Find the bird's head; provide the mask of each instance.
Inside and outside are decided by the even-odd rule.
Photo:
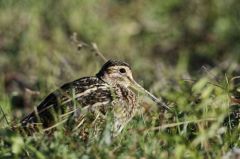
[[[121,61],[115,60],[109,60],[103,65],[101,69],[96,75],[99,78],[110,85],[114,86],[117,85],[121,85],[144,93],[145,94],[146,94],[155,102],[160,106],[165,108],[169,110],[170,108],[149,92],[136,82],[133,78],[132,72],[130,67],[129,64],[126,63]]]
[[[103,65],[101,69],[97,75],[97,77],[101,78],[104,81],[109,84],[114,86],[115,85],[119,84],[120,85],[124,85],[122,86],[128,87],[131,85],[131,81],[133,81],[132,71],[131,70],[130,66],[126,63],[121,61],[113,60],[109,60]]]

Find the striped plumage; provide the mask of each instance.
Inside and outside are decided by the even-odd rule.
[[[119,133],[123,126],[134,114],[136,107],[136,98],[134,93],[129,89],[123,85],[116,83],[111,83],[111,85],[107,83],[102,79],[107,68],[112,66],[121,65],[129,67],[128,65],[122,62],[116,61],[110,61],[105,64],[98,74],[94,77],[84,77],[69,83],[65,84],[59,89],[55,91],[46,97],[34,111],[22,120],[21,123],[24,127],[29,127],[37,123],[42,123],[42,126],[45,128],[49,127],[53,125],[56,119],[55,114],[60,117],[64,114],[73,115],[77,112],[80,114],[81,109],[86,109],[91,112],[94,111],[99,111],[104,115],[108,110],[112,110],[113,105],[117,107],[115,110],[119,111],[115,118],[116,122],[114,131]]]
[[[96,77],[86,77],[79,79],[69,83],[65,84],[59,89],[55,91],[46,97],[40,104],[37,108],[37,116],[35,111],[33,112],[23,119],[21,123],[24,125],[31,123],[42,122],[44,127],[50,126],[52,123],[51,117],[53,114],[49,111],[52,109],[57,112],[58,110],[62,114],[74,110],[74,102],[77,102],[77,104],[82,106],[82,108],[92,106],[90,107],[98,106],[105,103],[108,104],[111,102],[112,98],[108,85],[98,78]],[[40,121],[38,121],[38,116],[40,119]]]
[[[226,116],[224,120],[223,125],[226,126],[231,129],[233,128],[237,128],[239,126],[240,120],[240,105],[231,105],[230,110],[227,116]]]
[[[56,120],[68,120],[70,117],[78,120],[80,119],[85,120],[85,113],[100,114],[104,116],[108,111],[112,112],[114,118],[113,121],[114,125],[112,129],[114,136],[121,132],[122,129],[134,115],[136,111],[137,107],[137,101],[135,93],[132,90],[132,88],[140,87],[133,79],[131,70],[128,64],[124,62],[112,60],[110,60],[105,63],[99,72],[93,77],[84,77],[69,83],[65,84],[59,89],[55,91],[46,97],[36,108],[37,109],[27,116],[21,121],[21,125],[26,128],[31,127],[34,125],[38,125],[38,122],[44,128],[48,128],[55,124]],[[156,100],[153,95],[150,94],[150,97]]]

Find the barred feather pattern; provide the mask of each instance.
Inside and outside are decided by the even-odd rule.
[[[121,100],[114,100],[114,105],[113,109],[114,113],[114,118],[113,135],[117,135],[121,132],[124,127],[132,118],[135,114],[137,106],[137,101],[135,93],[133,92],[129,89],[124,86],[118,85],[117,85],[115,90],[117,95],[120,99]]]
[[[134,116],[136,108],[136,95],[131,90],[124,86],[120,85],[111,86],[100,79],[96,77],[84,77],[69,83],[65,84],[59,89],[55,91],[46,97],[40,104],[35,111],[30,114],[21,121],[21,125],[24,127],[32,127],[37,123],[41,123],[43,128],[47,128],[52,126],[56,120],[60,120],[71,117],[74,117],[76,120],[81,118],[81,121],[79,121],[79,125],[85,120],[84,116],[84,112],[90,112],[95,115],[100,113],[104,115],[108,111],[113,109],[114,117],[113,135],[115,136],[120,133],[123,128],[130,120]]]

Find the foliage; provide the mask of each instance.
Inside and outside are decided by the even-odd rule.
[[[231,80],[240,73],[240,68],[238,64],[240,60],[240,30],[239,26],[240,16],[239,6],[240,2],[236,0],[181,0],[152,0],[148,1],[140,0],[105,0],[101,1],[93,0],[71,1],[59,0],[23,1],[11,0],[6,1],[0,0],[0,91],[0,104],[9,121],[16,123],[49,93],[64,83],[85,76],[94,75],[102,65],[101,60],[84,47],[79,51],[72,39],[74,32],[80,40],[87,43],[95,42],[103,54],[108,58],[124,60],[131,64],[135,79],[146,88],[158,96],[162,96],[176,111],[175,114],[159,111],[154,104],[146,98],[139,99],[141,109],[138,114],[128,125],[121,134],[112,141],[109,141],[109,131],[107,127],[102,136],[83,142],[76,133],[67,133],[61,128],[49,136],[43,133],[38,133],[32,136],[23,136],[17,132],[11,131],[1,111],[0,122],[0,158],[124,158],[220,158],[232,148],[240,146],[238,126],[231,128],[222,124],[230,112],[231,101],[229,97],[238,93],[236,80]],[[41,93],[39,95],[30,95],[21,85]],[[21,103],[26,108],[16,111],[14,106]],[[22,101],[14,97],[20,97]]]

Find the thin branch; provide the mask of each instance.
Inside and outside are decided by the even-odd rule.
[[[240,76],[236,76],[232,78],[229,80],[234,81],[236,79],[240,79]]]
[[[216,83],[208,82],[206,83],[220,88],[224,90],[225,90],[225,87],[222,86]],[[189,82],[193,82],[191,83],[197,82],[197,80],[191,79],[181,79],[184,81]]]
[[[96,43],[91,43],[93,50],[96,54],[97,55],[102,58],[102,59],[105,63],[107,60],[101,52],[100,52],[98,47]]]
[[[164,129],[178,126],[191,123],[196,123],[208,121],[216,121],[216,119],[214,118],[209,118],[205,119],[201,119],[199,120],[187,121],[181,122],[168,124],[152,128],[149,129],[151,130],[160,130]]]
[[[0,108],[4,118],[5,119],[7,124],[10,125],[9,121],[8,121],[6,116],[3,110],[1,105],[0,104]]]
[[[210,78],[214,80],[215,80],[215,79],[216,75],[215,75],[209,71],[207,67],[203,65],[201,68],[204,70],[202,71],[205,71]],[[218,83],[219,81],[216,80]]]
[[[43,129],[43,132],[49,131],[50,130],[66,122],[68,120],[66,119],[63,120],[55,124],[50,127]]]
[[[105,63],[107,60],[107,59],[100,51],[96,43],[92,42],[89,44],[86,43],[78,40],[77,35],[77,33],[73,33],[73,35],[71,37],[72,42],[77,46],[78,51],[79,51],[83,48],[87,48],[91,50],[91,52],[93,52],[96,56],[100,57]]]

